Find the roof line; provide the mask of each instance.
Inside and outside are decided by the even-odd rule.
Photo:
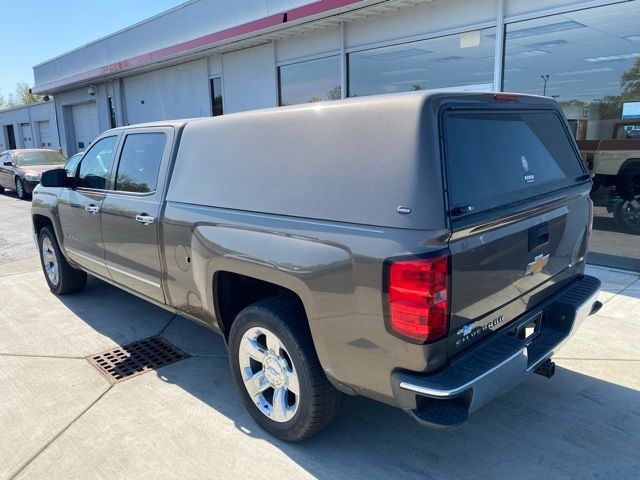
[[[102,41],[120,34],[164,16],[178,10],[179,10],[199,1],[201,0],[188,0],[170,9],[169,9],[125,27],[121,29],[98,38],[90,41],[78,47],[38,63],[31,68],[36,68],[61,58],[65,56]]]
[[[268,28],[284,25],[288,22],[302,19],[361,2],[364,0],[317,0],[316,2],[300,6],[285,12],[278,13],[183,42],[153,51],[60,79],[34,86],[31,90],[35,93],[43,93],[76,82],[98,78],[102,76],[128,70],[145,65],[158,62],[182,53],[197,49],[203,49],[224,41],[228,42],[238,37],[259,32]],[[188,2],[156,16],[162,15],[193,2]]]

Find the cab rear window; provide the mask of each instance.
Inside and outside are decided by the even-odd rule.
[[[492,208],[542,194],[576,183],[586,173],[572,145],[572,141],[559,116],[555,111],[449,111],[444,116],[445,156],[450,204],[453,212],[475,212]]]

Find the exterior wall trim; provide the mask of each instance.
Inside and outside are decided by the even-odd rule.
[[[226,43],[243,36],[255,34],[273,27],[284,26],[289,22],[298,21],[363,2],[363,0],[321,0],[314,3],[301,6],[285,12],[272,15],[174,45],[116,62],[58,80],[38,85],[32,89],[34,93],[46,93],[71,84],[121,72],[164,60],[199,49],[204,49],[216,46],[222,42]]]

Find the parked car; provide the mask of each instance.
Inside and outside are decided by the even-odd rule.
[[[87,273],[222,333],[228,347],[232,376],[244,405],[259,425],[278,438],[295,442],[313,435],[337,415],[342,394],[362,395],[402,408],[422,425],[446,429],[463,424],[471,413],[536,372],[550,378],[555,371],[551,357],[587,316],[598,310],[599,280],[583,273],[592,220],[591,181],[557,101],[546,98],[500,94],[423,92],[372,97],[240,113],[211,118],[122,127],[103,133],[85,153],[72,180],[63,169],[46,172],[35,193],[31,211],[45,278],[54,295],[68,294],[83,289]]]
[[[61,154],[56,151],[41,149],[21,149],[19,150],[8,150],[0,153],[0,193],[4,192],[5,188],[15,190],[20,199],[24,199],[28,197],[39,182],[43,171],[59,168],[65,164],[66,160]]]

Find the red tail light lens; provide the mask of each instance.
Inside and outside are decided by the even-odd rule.
[[[390,325],[393,330],[403,336],[422,342],[435,340],[445,335],[447,330],[448,318],[448,256],[431,259],[421,259],[395,262],[390,265],[389,276],[389,291]]]
[[[589,197],[588,201],[589,209],[589,216],[587,229],[586,242],[586,251],[588,251],[591,238],[593,229],[593,223],[594,207],[593,202]]]

